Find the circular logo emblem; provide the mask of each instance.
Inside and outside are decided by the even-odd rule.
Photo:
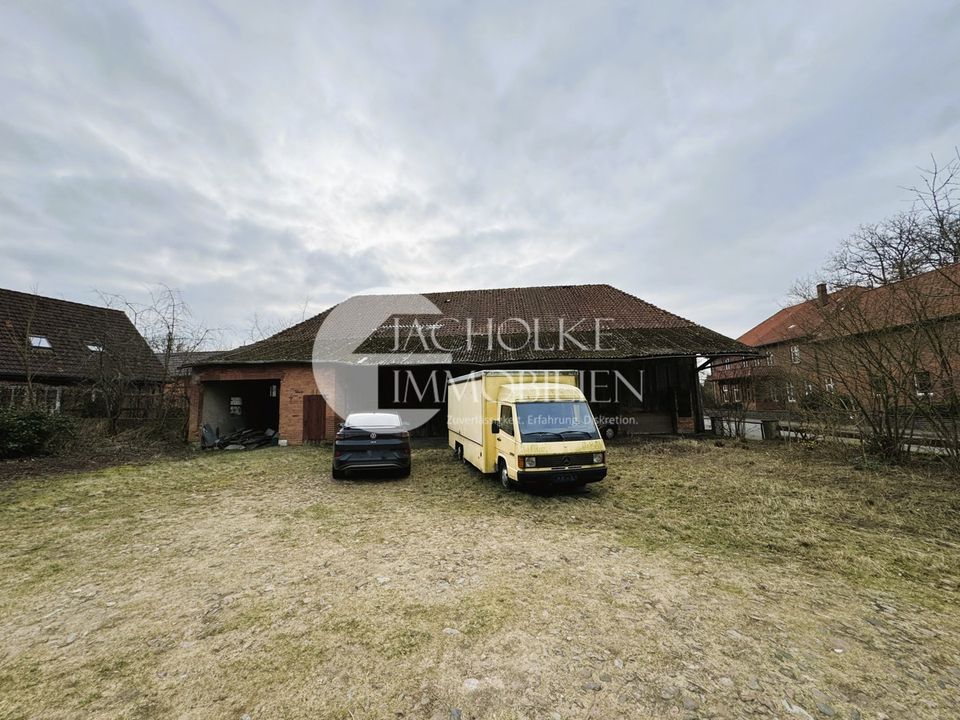
[[[343,418],[354,412],[387,412],[399,414],[405,425],[411,429],[426,424],[439,410],[435,408],[384,408],[380,406],[379,379],[381,366],[405,368],[416,365],[451,365],[451,353],[412,352],[400,347],[396,341],[402,325],[391,326],[386,323],[390,318],[435,316],[438,320],[442,313],[429,299],[421,295],[368,295],[352,297],[331,309],[323,321],[315,337],[312,359],[313,373],[318,389],[334,412]],[[360,351],[361,346],[370,351]]]
[[[371,433],[370,435],[370,439],[373,440],[374,440],[377,438],[377,434],[375,433]]]

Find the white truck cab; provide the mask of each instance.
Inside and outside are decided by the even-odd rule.
[[[587,401],[577,385],[579,374],[575,371],[494,370],[477,372],[450,380],[447,389],[448,415],[448,441],[458,457],[486,473],[496,473],[504,486],[566,484],[581,485],[602,480],[607,473],[605,447]]]

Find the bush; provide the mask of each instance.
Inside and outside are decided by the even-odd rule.
[[[21,408],[0,409],[0,459],[26,457],[47,454],[53,452],[65,441],[70,439],[76,430],[73,419],[58,413],[51,413],[41,410]]]

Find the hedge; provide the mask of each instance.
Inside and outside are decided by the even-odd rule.
[[[52,452],[64,441],[72,437],[75,431],[74,420],[59,413],[52,413],[42,410],[21,408],[0,409],[0,458],[5,459],[43,455]]]

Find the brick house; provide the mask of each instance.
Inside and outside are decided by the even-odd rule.
[[[125,382],[139,391],[156,392],[163,378],[163,369],[144,339],[123,311],[83,304],[0,288],[0,406],[24,404],[29,388],[33,393],[35,402],[52,410],[77,409],[89,405],[96,385],[106,378],[122,376]]]
[[[398,401],[401,370],[414,373],[440,372],[449,377],[484,368],[579,369],[586,395],[594,401],[595,412],[616,415],[621,433],[690,433],[702,430],[697,359],[739,356],[749,351],[744,345],[608,285],[584,285],[441,292],[423,295],[442,313],[421,318],[442,338],[444,347],[454,347],[449,365],[378,366],[380,407],[437,408],[439,414],[419,432],[431,435],[445,435],[445,382],[436,383],[439,394]],[[242,427],[275,429],[292,444],[320,441],[334,436],[338,419],[318,389],[311,363],[314,339],[331,309],[262,341],[193,363],[190,429],[195,440],[204,424],[220,428],[222,433]],[[465,317],[499,328],[517,318],[535,319],[537,328],[545,333],[564,327],[564,320],[603,319],[602,349],[570,343],[563,347],[538,347],[514,342],[521,328],[511,328],[509,350],[498,344],[466,341],[481,333],[463,329]],[[358,350],[372,353],[393,334],[388,320],[367,338],[357,338]]]
[[[836,362],[844,352],[854,353],[872,340],[889,348],[891,355],[899,354],[905,391],[933,398],[956,393],[954,367],[960,368],[960,264],[954,264],[900,281],[877,287],[848,286],[829,293],[826,284],[817,285],[817,297],[782,309],[739,337],[739,341],[758,351],[755,357],[733,358],[715,364],[707,381],[712,385],[714,399],[720,406],[735,407],[750,411],[789,411],[819,393],[874,394],[874,380],[864,362]],[[902,338],[902,352],[894,352]]]

